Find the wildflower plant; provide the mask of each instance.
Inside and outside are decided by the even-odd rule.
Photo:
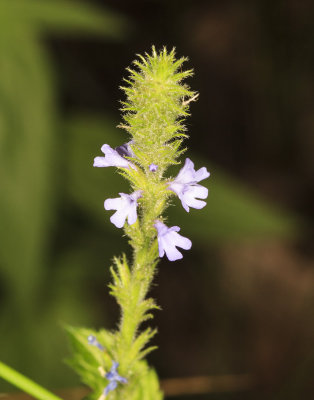
[[[113,281],[109,286],[111,294],[116,298],[121,310],[121,318],[117,330],[113,332],[103,329],[99,331],[79,328],[68,328],[74,354],[69,364],[80,374],[82,381],[92,389],[89,399],[128,400],[157,400],[163,397],[159,387],[158,379],[153,369],[149,368],[144,357],[156,347],[148,344],[157,331],[149,327],[141,330],[141,324],[152,317],[152,311],[159,308],[153,299],[146,297],[156,271],[156,267],[160,257],[166,256],[170,262],[183,258],[181,251],[191,249],[192,241],[179,233],[180,227],[176,226],[168,227],[163,213],[176,195],[179,198],[185,211],[189,212],[190,207],[200,209],[204,206],[209,191],[198,183],[210,175],[205,167],[195,170],[193,163],[188,157],[176,178],[167,178],[166,172],[169,166],[179,163],[178,159],[186,149],[182,147],[182,142],[187,137],[184,120],[189,114],[189,104],[198,97],[183,81],[192,75],[192,70],[181,70],[186,58],[175,59],[175,51],[168,52],[165,47],[158,53],[153,46],[151,55],[140,56],[134,63],[134,69],[127,68],[130,75],[123,90],[127,99],[122,103],[123,123],[119,126],[126,130],[129,135],[128,141],[115,149],[105,143],[101,148],[103,155],[94,158],[94,167],[114,167],[130,184],[130,193],[119,193],[119,197],[105,200],[104,205],[105,210],[114,210],[109,220],[119,229],[123,228],[134,253],[131,262],[124,256],[114,258],[115,267],[111,267]]]

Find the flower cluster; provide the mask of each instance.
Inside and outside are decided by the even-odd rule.
[[[98,368],[101,375],[109,381],[107,385],[104,389],[102,394],[101,399],[103,399],[107,396],[109,392],[115,390],[119,382],[124,384],[128,383],[127,379],[123,377],[118,374],[117,369],[119,365],[119,363],[113,360],[112,365],[110,371],[106,373],[102,366]],[[97,338],[93,335],[89,335],[87,339],[87,340],[89,344],[94,346],[103,351],[104,351],[104,347],[98,342]]]
[[[166,188],[175,193],[181,201],[183,207],[188,213],[190,207],[197,209],[203,208],[207,203],[203,200],[207,198],[208,194],[208,189],[198,183],[211,175],[204,166],[196,171],[194,168],[194,163],[187,157],[184,165],[175,179],[169,182],[165,181]],[[182,236],[178,233],[180,230],[179,226],[167,227],[161,220],[155,220],[154,226],[157,232],[158,245],[160,257],[167,256],[170,261],[175,261],[183,257],[177,247],[187,250],[191,249],[192,243],[188,238]],[[137,190],[131,194],[119,193],[120,198],[108,199],[104,201],[104,208],[107,210],[116,210],[109,220],[118,228],[122,228],[125,224],[127,219],[129,225],[133,225],[137,220],[137,213],[138,201],[142,196],[143,190]],[[113,149],[107,144],[104,144],[101,149],[106,157],[96,157],[94,160],[94,167],[103,167],[114,166],[120,168],[132,169],[136,170],[138,168],[128,159],[136,156],[131,147],[132,141],[123,145]],[[153,163],[149,165],[149,171],[154,173],[158,171],[158,165]]]

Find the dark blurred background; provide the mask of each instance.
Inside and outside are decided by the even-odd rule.
[[[0,13],[0,359],[50,388],[78,386],[80,382],[62,361],[69,355],[62,323],[115,329],[119,316],[118,307],[108,294],[109,268],[112,257],[129,251],[126,239],[109,221],[110,213],[103,210],[103,200],[127,189],[121,177],[111,169],[93,169],[92,162],[104,142],[116,146],[128,140],[125,133],[116,127],[121,120],[119,109],[123,94],[119,88],[127,74],[126,69],[138,53],[150,52],[151,46],[175,48],[178,56],[189,56],[186,68],[194,68],[195,76],[187,83],[201,95],[191,107],[192,116],[187,120],[189,154],[198,168],[206,164],[212,175],[206,184],[210,191],[207,207],[201,211],[192,210],[188,216],[179,204],[169,209],[169,223],[181,225],[183,234],[193,239],[193,249],[180,262],[172,263],[162,260],[152,293],[162,308],[152,321],[160,330],[154,341],[160,348],[149,356],[149,362],[155,366],[161,378],[249,374],[249,385],[239,390],[228,387],[200,395],[181,397],[187,399],[303,399],[314,395],[314,290],[313,210],[314,129],[314,4],[311,0],[191,1],[122,1],[0,0]],[[14,390],[1,381],[0,390]]]

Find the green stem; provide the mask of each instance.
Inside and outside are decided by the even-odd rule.
[[[61,398],[55,395],[39,385],[23,375],[11,368],[4,364],[0,360],[0,377],[9,382],[15,386],[20,389],[39,400],[61,400]]]

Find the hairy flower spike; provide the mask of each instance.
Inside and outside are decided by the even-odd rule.
[[[140,56],[140,60],[134,62],[136,70],[128,69],[131,75],[131,86],[122,88],[127,96],[127,100],[123,103],[124,119],[126,124],[122,125],[132,136],[134,145],[138,150],[139,162],[146,168],[155,162],[157,155],[159,168],[163,169],[172,163],[176,163],[176,158],[181,154],[177,150],[177,146],[186,135],[184,134],[185,128],[183,124],[183,118],[188,115],[189,102],[187,100],[195,97],[195,92],[190,91],[188,86],[180,82],[184,79],[192,75],[192,70],[181,71],[181,67],[186,58],[175,60],[175,53],[173,49],[169,54],[165,48],[158,54],[154,47],[152,55],[146,54],[146,58]]]
[[[146,298],[157,268],[158,258],[166,255],[170,261],[180,260],[184,255],[177,249],[191,250],[192,243],[189,239],[180,235],[178,226],[167,227],[163,222],[163,216],[173,192],[178,195],[186,212],[191,207],[199,209],[204,207],[208,190],[197,183],[210,176],[205,167],[195,171],[193,162],[187,158],[183,167],[176,178],[170,182],[166,174],[167,168],[173,164],[178,164],[178,158],[186,150],[180,146],[187,136],[184,120],[188,114],[191,103],[197,98],[197,94],[189,89],[183,80],[192,75],[192,70],[184,71],[182,67],[185,58],[175,59],[175,51],[168,52],[165,47],[158,53],[153,46],[152,53],[141,56],[134,63],[134,69],[128,69],[130,76],[127,81],[128,87],[122,88],[127,96],[122,108],[124,122],[120,126],[128,132],[129,137],[124,144],[113,149],[107,143],[101,147],[105,157],[95,157],[94,166],[99,167],[115,166],[119,168],[119,173],[130,182],[131,194],[120,193],[120,197],[105,200],[104,204],[105,210],[116,210],[109,220],[118,228],[123,228],[133,250],[131,266],[125,256],[114,258],[114,265],[111,269],[113,281],[109,286],[111,294],[116,298],[121,310],[120,324],[117,331],[102,330],[98,333],[88,330],[79,331],[74,338],[78,354],[75,359],[77,371],[82,375],[83,381],[91,386],[94,391],[89,400],[103,400],[108,396],[108,400],[133,400],[146,399],[163,400],[156,375],[143,358],[156,347],[147,345],[157,330],[149,327],[141,328],[143,322],[153,317],[152,311],[158,307],[152,298]],[[107,351],[95,352],[88,343],[100,348],[96,336],[104,343]],[[109,381],[99,398],[104,385],[104,377]],[[117,361],[112,364],[112,359],[119,360],[119,371]]]

